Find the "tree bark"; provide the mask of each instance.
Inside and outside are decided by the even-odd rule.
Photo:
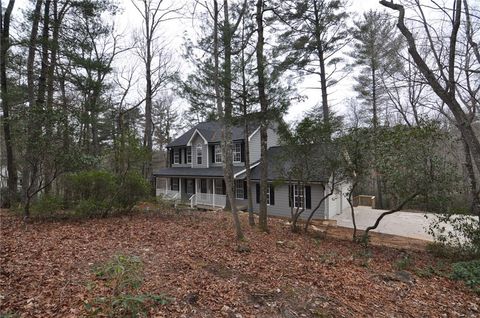
[[[401,210],[405,205],[416,197],[420,194],[419,192],[415,192],[410,195],[394,208],[388,211],[381,214],[377,219],[374,224],[374,225],[367,227],[364,233],[364,242],[368,242],[368,235],[370,231],[376,229],[380,223],[383,218],[388,215],[392,214]]]
[[[480,203],[478,186],[477,185],[475,172],[473,167],[470,149],[467,143],[462,138],[462,143],[464,148],[465,158],[465,167],[467,171],[470,182],[470,202],[471,200],[470,210],[471,214],[480,216]]]
[[[222,117],[223,121],[223,150],[224,158],[223,162],[224,178],[226,186],[227,194],[231,206],[231,210],[233,217],[237,240],[243,239],[243,234],[237,210],[236,200],[234,193],[233,157],[232,144],[232,115],[233,107],[231,95],[232,74],[231,73],[231,61],[232,47],[231,49],[232,32],[229,19],[229,12],[228,1],[224,0],[224,20],[223,34],[224,56],[224,77],[223,81],[224,95],[224,112]]]
[[[256,7],[256,13],[257,33],[258,35],[256,49],[257,68],[258,84],[257,82],[261,112],[260,135],[261,146],[260,159],[260,168],[261,172],[260,183],[260,198],[259,221],[259,228],[263,231],[268,231],[267,216],[267,180],[268,176],[267,143],[268,133],[267,135],[268,123],[267,117],[268,107],[268,103],[265,89],[266,85],[265,74],[264,53],[263,55],[264,39],[263,16],[263,0],[257,0]]]
[[[313,3],[314,7],[315,23],[315,37],[317,54],[318,60],[319,58],[320,76],[321,91],[323,118],[324,122],[327,123],[330,121],[330,114],[328,102],[327,84],[325,63],[323,46],[320,34],[321,34],[321,24],[319,14],[319,10],[317,0],[314,0]]]
[[[0,14],[0,75],[1,93],[3,117],[2,121],[4,132],[5,146],[7,161],[7,168],[8,178],[7,182],[8,188],[8,194],[5,199],[4,203],[6,208],[9,208],[16,197],[17,191],[17,185],[18,179],[16,162],[14,153],[12,136],[11,131],[9,94],[8,91],[8,82],[6,69],[7,65],[8,51],[10,44],[10,39],[9,35],[11,16],[15,1],[14,0],[10,0],[3,15]]]
[[[35,140],[38,131],[36,122],[32,117],[36,116],[36,110],[35,112],[36,104],[35,95],[34,64],[37,45],[37,40],[40,17],[43,0],[37,0],[32,16],[32,24],[29,41],[27,64],[27,90],[29,106],[29,113],[28,124],[26,129],[27,141],[27,146],[25,152],[25,158],[22,173],[22,184],[23,198],[22,196],[23,203],[26,203],[31,174],[29,163],[34,161],[33,154],[33,150],[30,146]]]

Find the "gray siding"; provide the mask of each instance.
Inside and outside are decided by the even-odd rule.
[[[209,155],[208,152],[208,145],[204,143],[204,141],[201,136],[200,137],[197,133],[196,135],[193,139],[191,144],[192,146],[192,167],[195,168],[207,168],[208,166]],[[201,144],[202,146],[202,164],[197,164],[197,145],[198,145]]]
[[[288,185],[279,185],[275,186],[275,204],[267,206],[267,212],[269,216],[291,217],[291,209],[289,206],[288,189]],[[314,184],[311,187],[311,209],[307,209],[302,213],[301,218],[306,219],[324,196],[323,186]],[[314,219],[325,219],[325,203],[324,201],[314,215]],[[259,204],[256,203],[256,183],[252,183],[253,207],[254,211],[258,213],[259,209]],[[237,200],[237,207],[246,209],[247,205],[247,200]]]
[[[260,133],[258,130],[252,137],[249,142],[250,150],[249,156],[251,164],[252,163],[258,161],[260,158]],[[267,131],[267,148],[280,145],[279,144],[279,139],[277,134],[275,130],[274,129],[276,128],[269,128]]]

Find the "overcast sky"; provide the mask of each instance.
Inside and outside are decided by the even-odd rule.
[[[195,37],[194,27],[190,16],[186,16],[181,19],[167,21],[162,24],[162,32],[169,40],[173,55],[181,58],[183,52],[182,48],[184,35]],[[292,105],[286,120],[291,121],[300,119],[303,113],[319,103],[320,99],[319,83],[317,77],[309,77],[298,87],[298,91],[307,97],[305,101]],[[134,30],[139,28],[141,21],[140,15],[135,8],[130,0],[119,0],[120,7],[122,8],[116,18],[116,26],[117,30],[125,33],[126,37],[130,37]],[[352,88],[353,83],[351,74],[330,90],[329,102],[334,111],[340,113],[344,113],[346,109],[346,100],[356,95]],[[359,14],[370,9],[383,9],[377,0],[350,0],[350,11]],[[17,0],[15,5],[18,15],[20,15],[20,8],[25,8],[30,0]],[[184,108],[188,106],[185,101],[179,102],[179,108]],[[181,0],[165,0],[166,3],[181,3]],[[121,64],[129,60],[127,56],[118,63]],[[138,70],[142,73],[142,68]]]

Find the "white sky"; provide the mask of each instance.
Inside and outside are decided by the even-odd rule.
[[[173,56],[177,56],[181,58],[183,52],[182,48],[184,35],[190,36],[194,38],[195,33],[190,16],[186,16],[185,18],[163,22],[161,29],[163,35],[169,40]],[[312,87],[319,87],[318,79],[314,77],[309,77],[297,88],[301,95],[306,95],[306,100],[292,105],[286,118],[287,122],[301,119],[304,112],[310,109],[320,101],[320,90]],[[119,4],[122,9],[116,17],[116,29],[124,33],[128,39],[134,30],[138,29],[141,22],[141,17],[130,0],[119,0]],[[346,110],[345,104],[347,99],[356,96],[352,89],[353,81],[353,76],[347,76],[344,80],[329,90],[329,101],[332,108],[335,112],[342,113]],[[378,2],[378,0],[350,0],[350,11],[354,13],[360,14],[369,9],[380,9],[384,8]],[[21,15],[20,9],[26,7],[29,0],[16,0],[14,15]],[[165,0],[166,4],[171,3],[175,4],[183,2],[180,0]],[[185,101],[179,102],[179,108],[184,108],[188,106]],[[187,4],[193,0],[186,0]],[[124,59],[128,62],[128,57]],[[121,60],[119,64],[124,63]]]

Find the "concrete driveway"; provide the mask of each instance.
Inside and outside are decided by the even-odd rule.
[[[407,212],[401,212],[401,211],[384,217],[375,231],[377,232],[425,240],[433,241],[433,237],[426,232],[430,223],[434,218],[435,214],[430,214]],[[358,229],[364,230],[369,226],[373,225],[380,214],[386,211],[384,210],[378,210],[363,206],[355,207],[355,217]],[[340,226],[353,228],[351,213],[349,207],[340,214],[335,216],[333,219],[337,221],[337,225]]]

